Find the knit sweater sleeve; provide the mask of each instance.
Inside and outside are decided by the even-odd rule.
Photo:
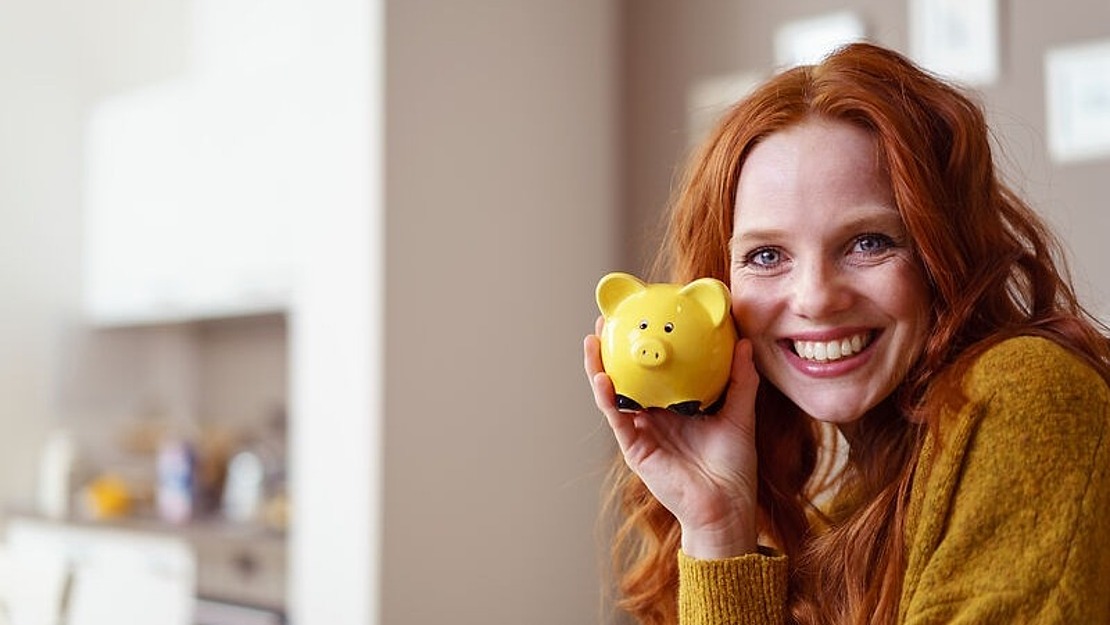
[[[679,595],[678,608],[680,625],[780,625],[785,622],[784,611],[786,600],[788,567],[786,557],[766,550],[734,558],[715,560],[698,560],[679,551]]]
[[[910,512],[916,519],[908,532],[907,568],[903,588],[900,621],[910,625],[1022,623],[1050,624],[1110,622],[1110,594],[1104,589],[1110,574],[1110,442],[1106,426],[1110,417],[1110,390],[1093,370],[1061,347],[1045,339],[1026,337],[1005,342],[988,351],[970,371],[966,388],[968,405],[941,423],[942,434],[924,449]]]

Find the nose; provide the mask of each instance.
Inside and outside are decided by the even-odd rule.
[[[826,319],[849,308],[852,302],[852,288],[850,279],[836,263],[822,260],[797,265],[794,271],[792,302],[795,312],[802,317],[813,319]]]
[[[653,368],[663,365],[668,359],[668,350],[666,344],[661,340],[651,337],[643,337],[631,346],[633,361],[646,368]]]

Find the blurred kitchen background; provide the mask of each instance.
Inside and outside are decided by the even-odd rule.
[[[28,624],[562,624],[620,623],[602,589],[606,565],[599,490],[613,450],[581,373],[581,338],[593,328],[595,280],[610,270],[644,271],[659,237],[658,220],[682,155],[720,108],[772,70],[860,36],[898,48],[980,91],[997,136],[1006,174],[1063,233],[1082,294],[1104,320],[1110,310],[1105,205],[1110,186],[1110,3],[908,0],[758,2],[706,0],[0,0],[0,605],[0,623]]]

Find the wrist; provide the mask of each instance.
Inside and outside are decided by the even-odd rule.
[[[737,523],[714,527],[682,528],[681,539],[681,548],[686,555],[696,559],[721,559],[739,556],[756,552],[758,548],[755,528],[751,524]]]

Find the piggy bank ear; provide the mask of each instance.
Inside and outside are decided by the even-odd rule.
[[[680,294],[684,295],[693,299],[703,306],[708,313],[715,326],[721,324],[729,314],[730,304],[730,295],[728,289],[723,282],[713,278],[700,278],[686,285],[680,290]]]
[[[605,275],[599,282],[596,289],[596,298],[598,306],[603,316],[609,318],[619,304],[631,295],[646,289],[646,284],[631,274],[616,272]]]

